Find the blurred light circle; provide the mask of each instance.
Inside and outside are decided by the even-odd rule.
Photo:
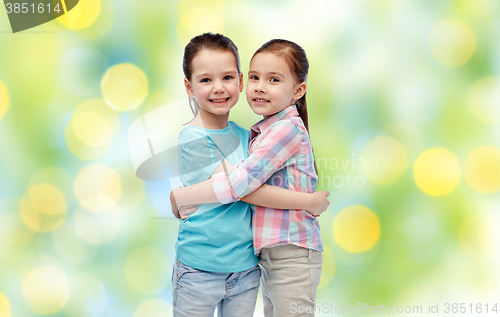
[[[143,71],[136,66],[128,63],[112,66],[104,75],[101,82],[101,89],[103,97],[107,104],[119,111],[129,111],[138,108],[144,101],[148,95],[148,81],[146,76]]]
[[[101,12],[101,0],[88,0],[84,1],[81,1],[71,10],[65,14],[56,19],[65,27],[71,30],[78,30],[85,29],[89,27],[96,21],[99,16]]]
[[[464,170],[465,178],[469,186],[480,193],[492,193],[500,190],[500,149],[494,146],[483,146],[473,149],[467,156],[464,163]]]
[[[433,29],[430,35],[430,49],[435,59],[444,66],[451,67],[459,66],[465,64],[474,54],[476,50],[476,37],[474,33],[468,25],[461,21],[456,19],[450,19],[439,22]]]
[[[78,317],[96,317],[101,315],[107,304],[107,293],[104,284],[98,279],[92,275],[86,272],[84,273],[80,273],[71,277],[69,282],[71,293],[71,295],[67,304],[63,310],[67,316]]]
[[[107,34],[111,30],[115,24],[116,20],[115,13],[115,8],[112,1],[102,1],[101,4],[101,11],[98,17],[91,27],[79,31],[78,34],[80,37],[88,41],[93,39],[100,38]]]
[[[9,94],[6,86],[1,82],[0,83],[0,120],[4,117],[9,108]]]
[[[39,211],[47,215],[58,215],[66,213],[67,207],[66,200],[64,196],[61,191],[50,184],[44,183],[31,186],[28,191],[29,197],[34,207]]]
[[[338,245],[347,251],[353,253],[364,252],[372,248],[379,239],[380,235],[380,225],[378,217],[372,210],[362,205],[355,205],[342,209],[335,218],[333,224],[333,231],[334,239]]]
[[[121,180],[116,171],[105,165],[101,164],[88,166],[81,170],[75,181],[74,188],[76,197],[78,201],[82,206],[90,211],[97,212],[108,210],[114,207],[122,194],[122,185]]]
[[[224,19],[220,18],[212,18],[216,16],[221,17],[224,15],[225,6],[223,0],[210,0],[201,2],[194,0],[180,0],[178,3],[178,10],[179,21],[177,27],[177,35],[180,43],[184,47],[190,40],[190,39],[209,30],[214,33],[219,33],[224,34]]]
[[[416,184],[422,191],[431,196],[443,196],[449,194],[456,188],[460,181],[461,176],[460,167],[460,163],[457,157],[447,149],[443,148],[432,148],[424,151],[417,157],[413,167],[413,172]]]
[[[52,237],[54,248],[59,256],[68,262],[74,264],[89,261],[94,256],[97,251],[97,247],[88,244],[77,232],[73,222],[66,222],[54,232]]]
[[[103,99],[98,98],[94,99],[87,100],[78,105],[75,111],[74,116],[86,114],[98,114],[109,123],[111,132],[114,136],[119,130],[120,125],[119,122],[119,116],[117,112],[113,109],[108,106]]]
[[[320,283],[317,290],[325,288],[330,282],[334,276],[336,270],[335,259],[332,252],[329,248],[325,246],[324,248],[324,252],[322,253],[323,259],[322,269],[321,274]]]
[[[36,312],[44,315],[49,314],[53,314],[60,311],[66,304],[70,295],[68,283],[66,276],[57,268],[53,266],[41,266],[30,270],[23,280],[22,287],[23,293],[30,307]]]
[[[118,205],[122,213],[129,213],[137,210],[137,209],[143,202],[145,198],[145,189],[144,182],[136,176],[134,170],[128,167],[122,167],[116,169],[122,181],[122,194],[120,200],[118,201]]]
[[[10,304],[8,299],[5,295],[0,292],[0,317],[11,317],[11,311]]]
[[[171,277],[168,270],[169,266],[168,258],[164,253],[157,249],[152,247],[145,247],[134,250],[128,257],[125,263],[125,275],[128,283],[135,291],[145,294],[152,294],[160,292],[164,288]]]
[[[64,219],[53,219],[53,217],[44,217],[40,213],[32,204],[28,197],[22,197],[20,203],[20,215],[23,222],[30,229],[35,232],[44,232],[56,230],[59,226],[63,223]]]
[[[51,167],[46,167],[39,170],[35,174],[31,179],[29,185],[32,186],[40,184],[49,184],[58,189],[64,196],[66,200],[67,205],[71,204],[72,200],[74,200],[74,196],[72,188],[73,180],[72,176],[62,168],[55,166],[49,166]]]
[[[97,95],[100,91],[100,87],[99,83],[101,78],[107,69],[107,63],[105,58],[100,53],[95,50],[84,47],[80,47],[71,50],[63,57],[61,68],[63,83],[70,91],[81,96]]]
[[[82,208],[78,208],[75,212],[73,219],[75,225],[76,231],[81,238],[90,244],[97,245],[108,243],[112,241],[121,231],[123,222],[121,213],[117,209],[113,209],[97,213],[90,212]]]
[[[47,232],[56,230],[64,221],[66,219],[67,207],[66,199],[62,192],[57,188],[50,184],[44,183],[33,185],[28,189],[28,195],[21,198],[20,205],[20,213],[22,221],[27,227],[36,232]]]
[[[156,299],[158,300],[149,300],[141,303],[133,313],[132,317],[168,317],[172,316],[172,306],[162,300]]]
[[[491,124],[500,123],[500,77],[487,77],[489,78],[484,78],[476,82],[470,90],[468,98],[468,103],[471,111],[476,118],[486,124]]]
[[[34,234],[34,231],[29,229],[22,221],[19,213],[20,197],[13,197],[4,199],[0,203],[0,239],[5,242],[11,244],[20,244],[25,243],[31,240]]]
[[[84,112],[86,113],[76,114],[72,119],[72,127],[76,137],[84,144],[90,146],[102,146],[110,144],[114,136],[111,124],[102,116],[98,113],[92,112]]]
[[[74,131],[70,123],[66,128],[64,132],[65,139],[68,150],[74,155],[80,159],[85,160],[94,160],[102,157],[109,149],[109,145],[94,147],[86,145],[75,136]]]
[[[389,136],[402,143],[407,151],[408,156],[412,156],[409,154],[421,149],[422,145],[422,138],[419,131],[412,126],[405,122],[400,121],[396,122],[392,122],[386,125],[381,129],[379,133],[383,135]]]
[[[368,178],[375,183],[380,184],[385,184],[392,183],[398,180],[407,168],[408,160],[406,151],[403,145],[394,138],[387,136],[379,136],[369,141],[364,147],[361,152],[360,158],[365,162],[365,166],[362,169]],[[361,163],[358,162],[358,169]]]
[[[65,131],[66,144],[71,152],[76,156],[85,160],[98,158],[105,154],[119,130],[119,117],[117,112],[109,107],[102,99],[91,99],[80,104],[77,108]]]

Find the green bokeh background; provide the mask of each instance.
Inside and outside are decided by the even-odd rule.
[[[186,97],[181,66],[183,49],[191,37],[208,31],[219,32],[231,38],[239,48],[245,82],[251,55],[262,44],[271,38],[284,38],[297,42],[306,50],[310,63],[307,94],[311,137],[321,178],[318,189],[330,191],[331,206],[320,218],[321,231],[326,248],[322,280],[317,296],[317,305],[326,304],[317,316],[347,316],[351,313],[335,313],[330,307],[362,304],[374,306],[422,306],[425,316],[429,305],[439,303],[439,315],[444,315],[445,303],[465,303],[468,311],[460,316],[475,316],[476,304],[500,307],[500,235],[500,195],[498,190],[500,158],[494,155],[500,146],[500,93],[494,91],[485,99],[492,106],[478,115],[471,97],[473,87],[484,78],[500,78],[500,2],[495,0],[419,1],[415,0],[295,1],[186,1],[80,0],[79,6],[98,11],[97,19],[86,28],[73,30],[55,21],[12,35],[6,12],[0,12],[0,83],[7,87],[8,110],[2,117],[3,89],[0,98],[0,316],[134,316],[171,316],[171,275],[178,221],[168,217],[168,183],[143,182],[134,177],[128,143],[128,128],[134,120],[157,108]],[[100,83],[108,68],[123,63],[131,63],[143,71],[148,80],[148,96],[141,106],[131,111],[114,111],[119,127],[112,140],[98,151],[82,146],[79,150],[95,154],[84,158],[70,150],[65,132],[78,106],[87,100],[103,98]],[[446,195],[433,196],[416,186],[414,164],[425,149],[445,148],[459,161],[458,182]],[[380,222],[380,237],[364,252],[350,252],[334,236],[333,224],[342,210],[355,205],[367,206]],[[117,174],[121,190],[110,213],[89,211],[78,197],[77,178],[86,167],[101,166]],[[33,204],[33,186],[49,182],[63,194],[66,204],[61,216],[40,218],[51,225],[41,232],[30,227],[22,206]],[[371,179],[368,172],[355,167],[331,167],[332,160],[356,160],[367,155],[379,159],[383,182]],[[389,152],[387,162],[401,165],[395,171],[383,164],[384,153],[367,151],[368,145],[377,137],[391,137],[404,151]],[[243,93],[229,118],[247,129],[260,118],[248,107]],[[472,150],[491,145],[488,159],[466,165]],[[467,34],[454,29],[440,32],[443,21],[465,26],[472,33],[474,44],[467,40]],[[481,192],[469,178],[476,173],[482,181],[490,176],[490,193]],[[364,231],[365,219],[359,218],[360,233],[345,236],[364,243],[374,235]],[[107,190],[95,174],[84,187]],[[447,65],[447,60],[462,56],[470,49],[472,54],[457,65]],[[363,181],[363,186],[347,186],[347,173]],[[262,304],[259,296],[255,316],[262,316]],[[384,172],[396,176],[388,182]],[[449,168],[444,162],[437,170]]]

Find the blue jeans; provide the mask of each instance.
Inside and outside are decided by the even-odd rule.
[[[213,317],[216,306],[217,308],[219,317],[236,317],[253,316],[260,280],[260,269],[259,265],[244,271],[233,273],[224,273],[203,271],[196,269],[184,264],[176,259],[173,270],[172,284],[173,288],[173,317]]]

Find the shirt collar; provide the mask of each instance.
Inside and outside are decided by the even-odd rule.
[[[281,120],[283,120],[294,117],[298,117],[299,115],[295,105],[292,105],[275,114],[269,118],[258,122],[251,127],[252,132],[254,132],[258,134],[263,132],[268,129],[271,125]]]

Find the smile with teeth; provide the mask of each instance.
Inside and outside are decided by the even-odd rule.
[[[252,99],[257,102],[269,102],[269,100],[257,98]]]
[[[229,100],[229,97],[225,98],[213,99],[209,99],[210,102],[217,103],[223,103]]]

